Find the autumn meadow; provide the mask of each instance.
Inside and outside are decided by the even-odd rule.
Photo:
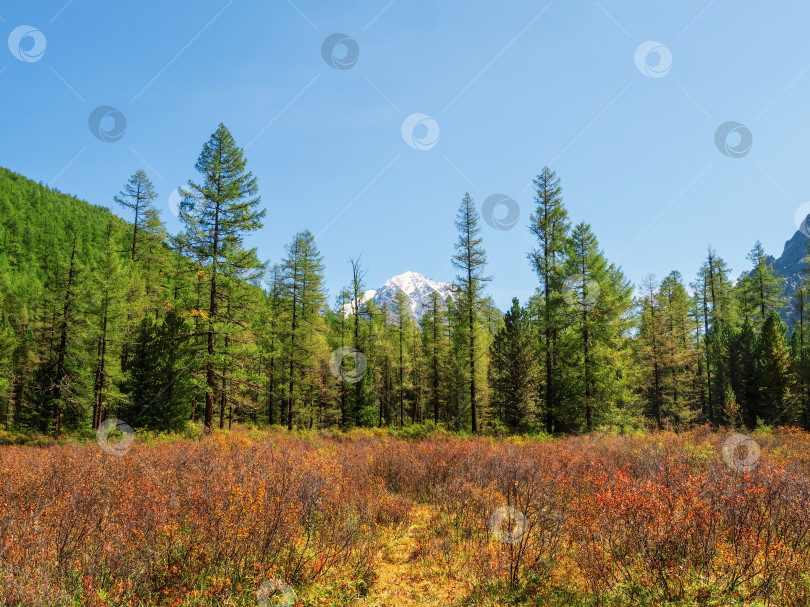
[[[103,449],[95,442],[34,447],[5,446],[0,449],[0,605],[118,606],[307,605],[806,605],[810,599],[810,434],[785,428],[754,433],[756,456],[722,449],[730,435],[699,428],[683,433],[666,432],[638,436],[592,435],[551,440],[467,438],[436,434],[422,437],[396,437],[384,431],[290,434],[240,429],[199,439],[137,438],[125,454]]]

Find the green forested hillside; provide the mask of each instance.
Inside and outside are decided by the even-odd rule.
[[[668,427],[704,423],[754,426],[759,422],[810,424],[805,287],[799,284],[793,306],[797,325],[789,340],[778,312],[785,306],[784,285],[758,243],[750,253],[751,268],[733,285],[726,264],[711,248],[695,279],[687,284],[677,271],[659,280],[649,277],[634,291],[620,269],[605,257],[589,224],[570,225],[557,174],[545,167],[535,180],[535,207],[528,226],[535,245],[527,258],[538,279],[534,296],[501,314],[487,295],[486,244],[476,203],[467,195],[460,201],[455,251],[456,291],[447,301],[433,296],[419,322],[413,320],[405,296],[399,293],[392,308],[378,309],[372,301],[352,304],[365,289],[363,264],[354,258],[345,288],[330,302],[324,286],[325,263],[310,231],[294,234],[278,264],[267,265],[242,244],[246,234],[261,227],[265,214],[256,181],[228,130],[221,124],[203,147],[195,166],[199,177],[185,186],[179,212],[183,233],[169,236],[153,204],[157,195],[145,172],[137,170],[113,199],[133,222],[0,168],[0,423],[5,429],[55,433],[95,428],[108,417],[157,430],[181,429],[190,421],[223,428],[242,421],[293,427],[341,427],[431,424],[475,432],[577,432],[603,428]]]
[[[0,419],[7,424],[30,425],[44,430],[53,424],[54,399],[63,402],[60,412],[69,426],[86,423],[87,408],[93,402],[96,367],[92,354],[100,342],[114,339],[111,329],[120,328],[126,301],[137,308],[143,299],[136,295],[137,285],[143,278],[143,264],[134,264],[127,245],[132,233],[132,225],[111,213],[107,208],[93,205],[29,180],[9,170],[0,168],[0,316],[2,324]],[[143,258],[153,257],[168,261],[170,256],[162,229],[153,216],[151,226],[138,241]],[[112,365],[106,365],[111,380],[118,380]],[[116,382],[104,380],[105,387],[112,387]]]

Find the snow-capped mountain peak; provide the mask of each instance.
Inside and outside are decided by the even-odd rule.
[[[379,309],[386,305],[391,312],[396,307],[395,300],[397,291],[402,291],[408,300],[410,310],[414,319],[419,320],[424,313],[433,292],[438,292],[443,300],[450,296],[453,288],[452,283],[435,281],[417,272],[409,271],[388,279],[379,289],[365,291],[361,298],[361,302],[372,300]],[[351,302],[344,307],[344,313],[348,315],[354,310]]]

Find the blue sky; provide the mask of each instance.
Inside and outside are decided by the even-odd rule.
[[[495,301],[505,310],[512,295],[525,300],[537,283],[525,256],[532,246],[526,227],[533,206],[530,181],[547,163],[559,174],[571,219],[590,222],[605,252],[636,284],[649,272],[661,278],[675,268],[691,281],[710,243],[731,266],[735,276],[748,267],[745,256],[757,238],[775,256],[795,230],[795,210],[810,197],[810,95],[810,48],[806,44],[810,5],[801,1],[746,5],[728,0],[632,3],[609,0],[479,2],[388,0],[329,4],[312,0],[208,0],[124,3],[44,1],[0,4],[0,33],[12,43],[0,51],[3,122],[0,132],[0,165],[97,204],[108,205],[131,173],[145,167],[159,191],[162,215],[172,233],[181,227],[169,209],[170,192],[191,178],[201,146],[221,120],[245,149],[268,213],[263,230],[248,239],[264,259],[278,262],[295,231],[311,229],[325,257],[331,299],[349,279],[348,257],[363,254],[369,288],[410,269],[440,280],[453,279],[449,263],[455,239],[454,216],[466,190],[480,204],[496,192],[514,198],[522,214],[513,230],[483,229]],[[339,32],[354,40],[360,53],[351,69],[334,69],[321,56],[324,39]],[[94,136],[87,122],[98,106],[114,107],[127,121],[121,139],[109,143]],[[741,128],[725,139],[733,155],[723,155],[715,142],[716,129],[730,120],[739,123],[754,139],[749,151],[733,156]],[[438,125],[438,138],[423,125],[413,135],[431,139],[422,151],[406,144],[401,125],[412,114],[425,114]],[[636,66],[636,50],[648,40],[663,45],[664,65],[654,51]],[[108,115],[100,130],[112,133],[114,118]]]

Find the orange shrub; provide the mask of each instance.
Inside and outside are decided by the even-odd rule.
[[[109,455],[93,444],[38,448],[0,447],[0,605],[170,605],[255,604],[254,594],[264,580],[281,580],[303,594],[310,591],[326,604],[330,578],[346,604],[373,587],[385,543],[410,524],[411,506],[420,502],[420,517],[429,517],[426,529],[414,535],[414,555],[428,577],[441,575],[468,600],[477,596],[482,604],[508,592],[517,603],[528,597],[547,605],[583,600],[597,604],[746,604],[756,601],[803,606],[810,601],[810,436],[790,428],[755,437],[762,453],[757,466],[741,473],[723,461],[723,443],[728,435],[700,428],[686,433],[660,433],[641,437],[583,436],[546,442],[432,438],[409,441],[361,432],[357,439],[325,436],[296,437],[276,431],[249,439],[241,432],[148,447],[137,445],[123,457]]]

